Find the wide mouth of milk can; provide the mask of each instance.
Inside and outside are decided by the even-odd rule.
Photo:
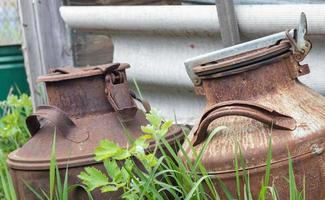
[[[94,76],[103,75],[107,73],[107,70],[116,71],[122,71],[128,68],[130,68],[130,65],[126,63],[111,63],[107,64],[99,65],[94,66],[76,67],[65,66],[65,67],[55,69],[50,73],[49,74],[38,77],[37,82],[54,82],[66,80],[76,79]]]
[[[222,77],[236,74],[257,68],[270,63],[275,62],[287,56],[291,55],[291,46],[288,41],[284,40],[279,43],[279,44],[272,46],[254,50],[246,52],[233,56],[218,60],[207,63],[202,64],[193,68],[193,72],[201,79],[205,79]]]
[[[195,86],[201,85],[202,79],[215,78],[232,75],[263,66],[287,56],[293,55],[293,58],[298,62],[302,61],[309,52],[311,48],[311,42],[306,38],[307,30],[307,20],[305,14],[301,12],[300,20],[297,28],[284,31],[236,45],[212,52],[188,59],[184,62],[189,77]]]

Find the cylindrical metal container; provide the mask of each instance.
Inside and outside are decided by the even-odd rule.
[[[69,183],[74,184],[79,183],[77,176],[86,166],[94,166],[103,170],[103,164],[94,161],[94,150],[101,140],[107,139],[117,143],[124,148],[128,145],[128,137],[138,138],[142,133],[139,126],[147,124],[143,110],[138,109],[130,93],[127,82],[125,70],[130,65],[126,64],[108,64],[93,67],[75,68],[68,67],[56,69],[50,74],[45,76],[39,77],[38,81],[45,82],[49,101],[49,106],[39,106],[35,113],[27,118],[26,122],[32,136],[32,138],[22,147],[8,155],[8,162],[19,199],[24,200],[37,199],[26,186],[24,182],[26,182],[39,192],[41,187],[44,191],[48,191],[49,185],[49,169],[52,140],[55,131],[57,136],[56,145],[56,154],[57,162],[62,174],[64,174],[66,167],[69,166]],[[96,190],[93,194],[94,199],[119,199],[121,192],[103,194]],[[181,129],[173,125],[168,134],[167,138],[171,143],[182,136]],[[70,193],[70,199],[88,199],[84,192],[77,190]],[[153,150],[154,143],[153,140],[147,151]]]
[[[308,65],[300,65],[299,63],[309,51],[311,46],[310,42],[301,37],[301,29],[279,33],[201,56],[187,61],[186,65],[190,76],[195,84],[197,93],[206,97],[207,101],[207,107],[202,117],[189,135],[195,150],[200,151],[210,131],[215,128],[224,125],[228,128],[213,137],[203,155],[202,162],[213,180],[223,200],[227,198],[221,189],[216,177],[220,178],[232,193],[236,195],[235,155],[240,156],[235,148],[241,148],[246,164],[245,169],[249,172],[250,186],[254,199],[258,199],[262,181],[265,174],[268,148],[270,136],[272,141],[271,182],[275,184],[280,199],[289,199],[288,166],[290,152],[293,163],[298,189],[302,189],[303,181],[305,177],[307,199],[325,199],[325,156],[324,152],[325,146],[325,98],[299,82],[296,77],[309,73]],[[241,189],[243,190],[245,184],[241,181]],[[244,172],[241,167],[240,174]],[[183,145],[188,149],[187,144]],[[194,159],[191,153],[189,156]]]

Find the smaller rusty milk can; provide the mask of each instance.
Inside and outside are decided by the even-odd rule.
[[[232,193],[236,196],[235,155],[239,157],[238,148],[240,148],[246,163],[245,168],[249,172],[250,182],[250,187],[254,199],[258,199],[262,181],[265,174],[267,154],[269,147],[269,139],[272,139],[271,182],[275,184],[280,200],[289,199],[288,167],[289,157],[289,151],[293,161],[293,165],[298,189],[302,189],[305,176],[306,193],[307,199],[325,199],[325,193],[325,98],[301,83],[297,78],[310,72],[307,65],[300,65],[299,62],[303,60],[311,48],[311,43],[304,37],[307,30],[306,19],[303,13],[298,29],[289,30],[230,47],[191,59],[185,62],[188,73],[194,84],[197,94],[206,96],[207,102],[206,110],[190,133],[189,137],[196,151],[200,151],[211,130],[220,126],[228,127],[212,138],[203,155],[202,162],[211,176],[222,199],[226,199],[225,195],[220,188],[217,177],[221,179]],[[187,143],[183,146],[190,152],[189,156],[194,160]],[[243,168],[239,168],[240,174],[243,175]],[[241,182],[241,190],[245,183]]]
[[[122,64],[117,63],[97,66],[79,68],[67,67],[55,69],[52,73],[39,77],[38,81],[45,82],[48,96],[49,105],[38,107],[35,113],[27,118],[26,123],[32,137],[24,146],[8,155],[8,162],[18,196],[19,200],[31,200],[36,198],[26,186],[24,181],[31,185],[34,189],[38,190],[42,188],[47,192],[49,187],[49,171],[51,148],[53,137],[53,133],[56,132],[56,156],[58,165],[63,175],[67,166],[69,167],[69,184],[75,184],[80,182],[77,176],[86,166],[94,166],[98,168],[103,168],[102,164],[98,163],[94,160],[94,150],[101,140],[107,139],[117,143],[121,146],[126,147],[130,136],[137,138],[142,134],[139,126],[147,124],[143,110],[138,109],[133,97],[134,95],[129,89],[127,82],[125,70],[130,66],[127,64]],[[180,128],[173,126],[169,131],[166,137],[171,144],[177,139],[179,139],[183,136]],[[101,194],[99,190],[92,195],[96,199],[120,199],[120,192]],[[88,199],[86,194],[82,191],[77,191],[70,193],[70,199]],[[155,144],[153,140],[147,150],[150,151],[154,149]],[[145,109],[150,109],[148,104],[144,104]]]

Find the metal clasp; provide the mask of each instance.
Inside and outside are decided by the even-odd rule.
[[[105,77],[106,87],[105,92],[107,96],[107,98],[114,110],[115,110],[122,121],[128,121],[133,120],[137,110],[136,104],[130,95],[128,84],[127,84],[125,72],[117,71],[117,70],[110,73],[107,73]]]
[[[302,12],[300,16],[300,19],[299,24],[297,29],[295,29],[294,35],[294,39],[288,32],[287,30],[286,35],[291,44],[294,48],[293,49],[293,54],[296,61],[299,62],[303,60],[307,55],[310,51],[312,46],[311,42],[307,39],[306,34],[307,36],[307,19],[305,13]]]

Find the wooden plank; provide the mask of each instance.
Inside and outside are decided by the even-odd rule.
[[[74,57],[74,65],[77,67],[82,66],[103,64],[107,63],[111,63],[113,59],[113,50],[114,50],[112,41],[110,36],[103,34],[99,34],[74,30],[73,33],[73,46],[72,46]]]
[[[221,35],[224,46],[231,46],[240,43],[240,37],[238,27],[233,0],[216,0],[216,4],[217,8],[219,22]]]
[[[35,16],[34,9],[31,1],[19,0],[18,4],[19,8],[20,18],[22,33],[22,46],[27,77],[31,93],[32,100],[34,105],[39,105],[44,103],[41,97],[41,94],[37,85],[36,79],[38,75],[46,73],[41,59],[39,44],[37,34],[37,28],[34,20]]]
[[[38,1],[30,0],[19,0],[19,10],[22,30],[23,42],[22,44],[25,62],[26,71],[31,92],[34,107],[35,106],[44,104],[46,100],[44,90],[36,82],[37,77],[47,73],[51,68],[60,67],[66,65],[72,65],[72,56],[69,37],[69,32],[59,14],[60,1],[36,0]]]
[[[38,33],[39,37],[42,56],[43,61],[46,69],[61,67],[67,65],[72,65],[72,54],[70,40],[70,33],[60,15],[59,9],[62,4],[61,0],[50,1],[48,0],[37,0],[34,4],[35,11],[36,15],[36,22],[38,26]]]

